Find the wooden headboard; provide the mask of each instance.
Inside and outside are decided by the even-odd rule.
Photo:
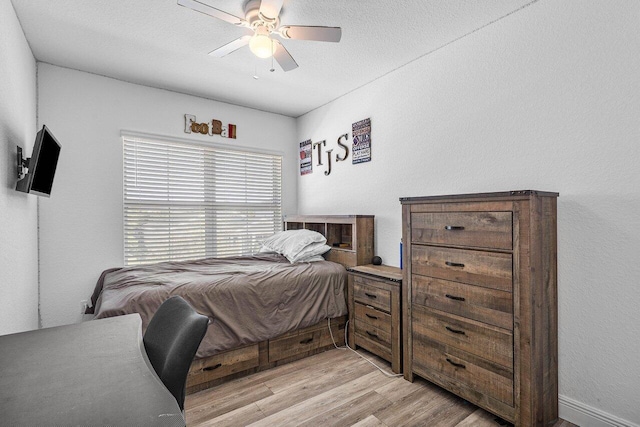
[[[289,215],[284,218],[284,230],[307,229],[319,232],[327,238],[327,244],[333,248],[325,256],[327,260],[341,264],[347,268],[361,265],[370,264],[374,255],[374,215]]]

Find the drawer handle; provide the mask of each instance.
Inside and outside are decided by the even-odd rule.
[[[448,225],[444,227],[446,231],[447,230],[453,230],[451,231],[458,230],[463,230],[466,228],[463,226],[454,226]]]
[[[465,298],[463,297],[454,296],[449,294],[446,294],[445,296],[450,299],[458,301],[465,301]]]
[[[447,266],[463,268],[465,265],[466,264],[453,262],[447,261],[445,263]]]
[[[302,344],[307,344],[313,341],[313,337],[309,338],[303,340],[298,343]]]
[[[466,367],[465,365],[461,363],[457,363],[453,361],[449,358],[446,358],[446,361],[450,363],[452,365],[459,368],[466,369]]]
[[[364,314],[369,318],[374,319],[376,319],[377,321],[378,317],[376,316],[374,316],[367,313]]]
[[[446,329],[451,332],[457,334],[466,335],[465,332],[466,331],[454,329],[449,326],[445,326],[445,330]]]
[[[221,367],[222,365],[223,364],[219,363],[213,366],[203,368],[203,371],[212,371]]]
[[[370,298],[375,299],[377,298],[377,295],[368,293],[365,292],[365,295]]]
[[[366,331],[366,333],[370,336],[374,338],[379,339],[379,336],[375,333],[369,332],[371,331]]]

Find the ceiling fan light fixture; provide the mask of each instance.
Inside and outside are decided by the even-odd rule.
[[[268,58],[272,56],[275,52],[276,46],[273,41],[269,36],[269,30],[263,26],[259,26],[255,29],[255,33],[249,42],[249,46],[251,51],[259,58]]]
[[[275,50],[275,46],[272,41],[268,36],[255,34],[251,39],[249,43],[250,50],[259,58],[269,58],[274,54]]]
[[[200,0],[177,0],[179,5],[183,6],[232,24],[242,27],[246,30],[253,30],[254,34],[247,34],[208,53],[211,57],[221,58],[247,45],[253,54],[260,58],[272,58],[270,71],[274,71],[273,64],[275,60],[285,72],[297,69],[298,65],[286,48],[278,39],[271,38],[274,33],[283,39],[305,40],[325,42],[339,42],[342,35],[341,27],[311,26],[280,26],[280,15],[285,0],[244,0],[244,6],[245,18],[240,18],[204,3]]]

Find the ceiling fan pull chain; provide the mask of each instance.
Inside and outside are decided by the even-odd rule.
[[[271,55],[271,67],[270,72],[274,72],[275,71],[274,64],[274,57],[275,56]],[[271,39],[271,49],[272,53],[274,51],[273,46],[273,39]]]

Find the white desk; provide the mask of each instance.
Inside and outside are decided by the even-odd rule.
[[[94,320],[72,325],[44,329],[15,334],[0,336],[0,423],[4,425],[109,425],[132,426],[185,426],[185,421],[173,396],[162,383],[149,362],[142,341],[140,315],[134,314],[99,320]]]

